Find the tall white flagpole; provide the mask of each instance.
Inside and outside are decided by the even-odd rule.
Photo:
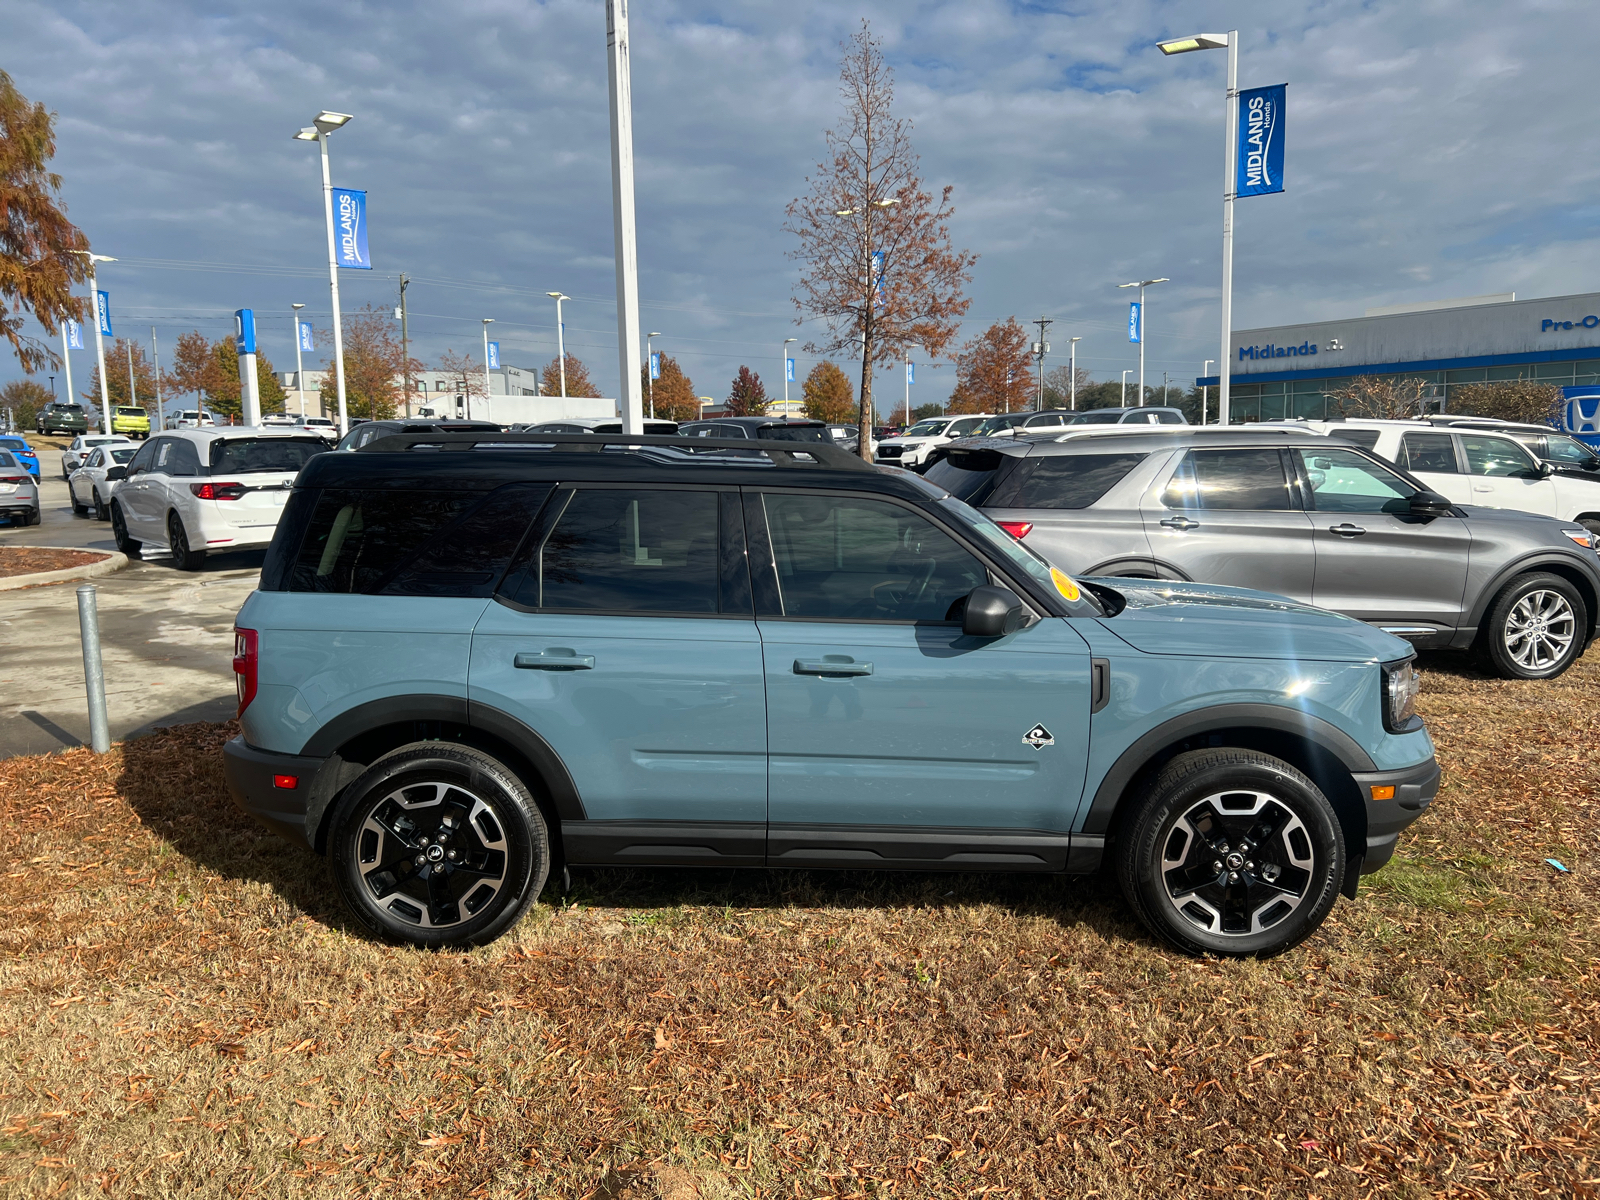
[[[620,383],[619,402],[623,433],[638,435],[644,433],[638,352],[639,331],[631,95],[631,76],[627,0],[607,0],[607,26],[618,318],[617,322]]]
[[[1225,180],[1223,204],[1222,289],[1221,302],[1221,347],[1219,385],[1218,424],[1230,424],[1231,319],[1233,260],[1233,215],[1237,170],[1238,72],[1238,29],[1228,33],[1225,132]]]

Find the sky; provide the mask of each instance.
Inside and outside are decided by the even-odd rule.
[[[1570,0],[1354,0],[860,3],[633,0],[632,29],[640,320],[708,396],[724,398],[741,363],[781,394],[781,340],[822,332],[792,305],[797,275],[783,213],[824,154],[823,132],[838,120],[840,45],[867,19],[896,75],[896,114],[910,121],[929,190],[954,185],[953,242],[977,255],[962,340],[1005,318],[1051,317],[1052,367],[1078,335],[1078,364],[1104,380],[1136,365],[1121,281],[1167,275],[1147,304],[1147,382],[1192,381],[1219,346],[1224,52],[1163,57],[1153,46],[1162,37],[1239,28],[1241,88],[1286,82],[1286,192],[1236,204],[1235,329],[1360,315],[1366,307],[1510,291],[1522,298],[1600,290],[1600,166],[1588,83],[1600,9]],[[343,308],[391,308],[405,271],[414,356],[478,349],[486,316],[507,363],[538,368],[556,355],[552,290],[564,290],[567,344],[609,396],[618,382],[604,0],[203,4],[185,0],[0,0],[1,64],[24,94],[58,114],[56,160],[69,215],[114,263],[100,268],[118,333],[158,334],[164,357],[180,332],[225,336],[239,307],[257,312],[261,349],[279,370],[293,370],[291,302],[323,329],[331,317],[317,149],[290,136],[323,107],[355,115],[330,141],[335,185],[368,189],[372,270],[341,272]],[[952,363],[919,362],[912,404],[942,403],[955,380]],[[876,388],[881,405],[905,395],[897,371]],[[79,391],[88,381],[93,345],[72,364]],[[799,350],[798,378],[820,357]],[[7,355],[0,383],[22,374]]]

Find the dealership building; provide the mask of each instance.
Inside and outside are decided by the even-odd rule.
[[[1229,390],[1231,415],[1235,422],[1294,417],[1321,419],[1338,411],[1326,393],[1349,384],[1357,376],[1418,378],[1428,385],[1426,395],[1432,406],[1448,409],[1451,389],[1492,381],[1530,379],[1559,386],[1600,385],[1600,293],[1523,300],[1506,294],[1370,309],[1361,317],[1234,332]],[[1195,382],[1215,388],[1219,378],[1213,373]]]

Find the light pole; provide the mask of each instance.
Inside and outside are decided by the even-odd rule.
[[[1042,411],[1044,407],[1044,360],[1050,348],[1046,339],[1048,325],[1054,323],[1053,319],[1039,318],[1032,322],[1040,327],[1040,337],[1034,348],[1037,356],[1039,381],[1037,409]]]
[[[338,267],[327,135],[352,119],[351,115],[324,110],[317,115],[312,126],[302,128],[293,135],[293,140],[316,141],[319,146],[324,197],[329,260],[338,418],[341,437],[348,432],[348,420],[338,278]]]
[[[1206,385],[1202,385],[1202,402],[1201,425],[1206,424],[1207,410],[1208,390]],[[1214,360],[1204,360],[1202,375],[1203,378],[1209,376],[1209,368]]]
[[[790,376],[787,346],[798,341],[798,338],[785,338],[781,348],[782,366],[782,375],[784,383],[784,415],[786,420],[790,414],[789,406],[789,390],[788,386]]]
[[[1218,424],[1229,425],[1230,406],[1231,330],[1231,300],[1233,264],[1233,208],[1236,184],[1238,65],[1238,30],[1224,34],[1204,34],[1158,43],[1158,48],[1166,55],[1217,48],[1227,49],[1227,69],[1225,100],[1225,130],[1221,307],[1221,359],[1219,363],[1219,393]]]
[[[412,394],[410,369],[408,326],[408,314],[406,292],[409,282],[408,276],[403,272],[398,276],[400,305],[399,310],[402,332],[403,383],[405,393],[405,410],[407,418],[411,416]]]
[[[296,351],[296,387],[299,397],[299,409],[302,420],[305,416],[305,407],[303,365],[299,312],[306,306],[301,303],[292,303],[293,338]]]
[[[1139,287],[1138,339],[1139,351],[1138,382],[1138,407],[1145,406],[1145,347],[1147,328],[1145,298],[1145,287],[1170,280],[1165,277],[1120,284],[1118,288]]]
[[[484,363],[485,408],[484,420],[489,420],[492,412],[492,404],[490,398],[490,381],[488,324],[493,323],[495,319],[491,318],[482,318],[482,332]],[[468,399],[468,415],[470,419],[470,393]]]
[[[643,417],[637,370],[639,315],[631,86],[631,45],[629,33],[628,0],[606,0],[606,9],[617,312],[617,327],[620,383],[617,400],[623,433],[637,435],[643,432]]]
[[[152,342],[153,368],[156,392],[156,404],[157,432],[164,432],[164,421],[163,400],[161,392],[161,375],[159,365],[159,351],[156,327],[152,325],[151,330]]]
[[[1069,410],[1076,411],[1075,399],[1076,381],[1075,358],[1075,349],[1077,341],[1082,339],[1079,337],[1070,337],[1069,342]]]
[[[1127,376],[1131,373],[1132,369],[1126,369],[1122,371],[1121,394],[1121,407],[1126,407],[1126,390]]]
[[[63,351],[62,355],[65,378],[65,392],[68,404],[74,402],[69,352],[70,348],[68,333],[68,319],[63,319],[61,326],[61,331]],[[81,331],[79,337],[81,343]]]
[[[653,420],[655,416],[653,405],[653,379],[656,372],[653,354],[653,338],[664,335],[659,331],[651,331],[647,336],[646,376],[649,416]]]
[[[553,291],[546,294],[556,300],[558,340],[558,356],[560,384],[560,394],[563,399],[567,397],[566,384],[564,344],[564,326],[562,322],[562,302],[571,298],[558,291]]]
[[[117,262],[117,258],[94,254],[87,251],[71,251],[87,258],[89,263],[89,282],[95,332],[96,350],[102,405],[103,433],[108,435],[112,432],[102,328],[103,323],[95,267],[96,262]],[[105,317],[109,316],[108,308]]]

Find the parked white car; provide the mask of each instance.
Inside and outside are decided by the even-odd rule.
[[[179,429],[189,429],[211,427],[216,425],[215,416],[207,410],[185,410],[178,412],[174,428]]]
[[[1354,420],[1291,422],[1330,436],[1355,442],[1407,470],[1428,488],[1456,503],[1519,510],[1574,522],[1600,535],[1600,483],[1555,472],[1509,434],[1467,427],[1441,427],[1421,420]]]
[[[990,413],[952,417],[928,418],[917,422],[900,435],[881,440],[874,451],[876,460],[884,464],[918,470],[928,465],[930,452],[936,447],[964,437],[971,436],[991,417]]]
[[[74,514],[79,515],[92,511],[94,519],[108,520],[110,499],[117,485],[106,479],[108,471],[116,467],[125,467],[136,456],[137,448],[125,439],[114,439],[111,444],[100,446],[89,451],[85,462],[68,477],[69,496]]]
[[[125,467],[112,467],[106,477],[117,485],[111,494],[110,515],[117,548],[130,555],[146,546],[167,550],[178,569],[195,570],[208,552],[265,547],[270,541],[299,469],[314,456],[328,449],[323,439],[294,429],[280,431],[248,426],[213,429],[184,429],[152,437]]]
[[[70,480],[72,473],[84,465],[95,447],[116,444],[131,446],[133,444],[129,438],[121,435],[81,434],[74,438],[62,455],[62,478]]]

